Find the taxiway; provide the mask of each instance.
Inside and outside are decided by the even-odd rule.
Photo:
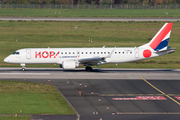
[[[153,119],[174,120],[180,117],[180,69],[103,69],[96,69],[92,72],[87,72],[81,68],[74,70],[63,70],[59,68],[27,68],[26,71],[23,71],[19,68],[0,68],[0,80],[12,80],[43,83],[47,84],[51,84],[57,87],[57,88],[69,102],[75,110],[79,116],[80,120],[92,120],[97,119],[108,120],[110,119],[117,120],[121,119],[126,120],[139,119],[143,118],[144,119],[149,120]],[[33,119],[41,119],[48,120],[48,118],[52,120],[62,117],[65,119],[76,119],[76,116],[51,116],[33,115]]]

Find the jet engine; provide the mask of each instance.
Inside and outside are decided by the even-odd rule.
[[[78,63],[75,61],[63,61],[61,66],[60,64],[60,68],[61,67],[64,69],[74,69],[78,67],[79,67],[79,63]]]

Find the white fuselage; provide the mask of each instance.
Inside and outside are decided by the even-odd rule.
[[[139,60],[146,59],[143,55],[144,48],[135,48],[129,47],[125,48],[126,47],[122,48],[33,48],[21,49],[17,50],[18,54],[12,54],[7,57],[4,61],[9,63],[26,64],[62,64],[63,61],[73,60],[77,61],[81,59],[91,58],[104,57],[105,57],[111,54],[111,56],[105,59],[106,60],[102,62],[99,64],[114,63],[119,63],[130,62]],[[157,54],[152,52],[151,58],[152,57],[154,57],[162,55],[163,54]]]

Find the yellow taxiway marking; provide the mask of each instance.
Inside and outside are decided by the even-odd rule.
[[[145,79],[142,77],[140,78],[142,79],[148,84],[155,89],[161,93],[165,96],[167,97],[179,105],[180,105],[180,103],[171,97],[167,94],[166,94],[157,88]]]

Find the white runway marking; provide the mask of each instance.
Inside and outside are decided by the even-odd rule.
[[[52,75],[49,73],[0,73],[0,75]]]

